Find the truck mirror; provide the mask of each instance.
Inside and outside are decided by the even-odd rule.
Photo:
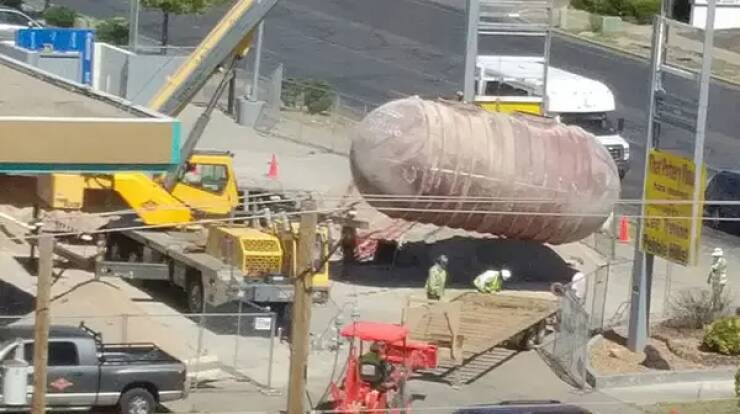
[[[617,122],[617,130],[619,133],[623,132],[624,128],[624,118],[619,118]]]

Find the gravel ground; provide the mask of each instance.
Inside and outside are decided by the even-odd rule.
[[[604,339],[597,344],[591,349],[590,362],[592,367],[601,374],[620,374],[638,372],[647,372],[651,370],[645,364],[656,366],[666,369],[694,369],[701,368],[701,365],[684,360],[671,352],[664,342],[651,337],[644,353],[634,353],[628,349],[624,338],[611,332],[604,334]]]
[[[617,374],[637,372],[646,372],[654,370],[677,370],[702,369],[731,366],[740,366],[740,356],[726,356],[701,349],[704,333],[703,329],[678,329],[659,324],[651,329],[651,337],[645,352],[637,353],[631,352],[626,346],[625,338],[612,332],[604,333],[604,339],[595,345],[591,350],[590,360],[592,367],[602,374]]]

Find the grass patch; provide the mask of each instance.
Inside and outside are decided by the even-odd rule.
[[[685,403],[661,403],[656,405],[644,407],[644,413],[649,414],[668,414],[675,410],[674,412],[682,414],[737,414],[740,410],[740,400],[718,400],[716,401],[701,401]]]

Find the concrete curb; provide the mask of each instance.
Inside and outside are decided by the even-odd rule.
[[[258,130],[253,128],[254,131],[259,135],[263,137],[269,137],[276,138],[315,149],[315,150],[323,152],[334,155],[340,156],[345,158],[349,158],[349,151],[338,151],[332,148],[306,140],[295,138],[290,137],[286,135],[274,132],[266,132]]]
[[[589,38],[584,37],[559,29],[554,29],[553,32],[563,37],[576,41],[589,44],[611,52],[616,52],[627,57],[637,60],[645,61],[649,62],[650,56],[642,55],[633,51],[610,44]],[[723,83],[735,88],[740,87],[740,80],[733,80],[722,76],[711,74],[711,79],[718,82]],[[672,64],[676,67],[692,73],[697,73],[695,70],[682,65]]]
[[[666,371],[627,374],[605,375],[601,375],[597,373],[590,363],[590,359],[586,359],[587,381],[593,388],[598,389],[629,387],[644,385],[666,384],[687,382],[734,381],[734,376],[737,369],[732,367],[700,370],[688,370]],[[603,335],[596,335],[587,343],[587,350],[589,350],[596,344],[603,339]]]

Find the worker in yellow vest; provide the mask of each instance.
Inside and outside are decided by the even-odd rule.
[[[473,283],[477,290],[481,293],[494,293],[502,290],[504,282],[510,279],[511,275],[510,271],[506,269],[499,270],[487,270],[476,277]]]
[[[429,269],[428,276],[425,284],[425,288],[428,300],[441,300],[444,294],[447,278],[447,273],[448,259],[446,255],[442,254],[436,260],[434,265]]]

